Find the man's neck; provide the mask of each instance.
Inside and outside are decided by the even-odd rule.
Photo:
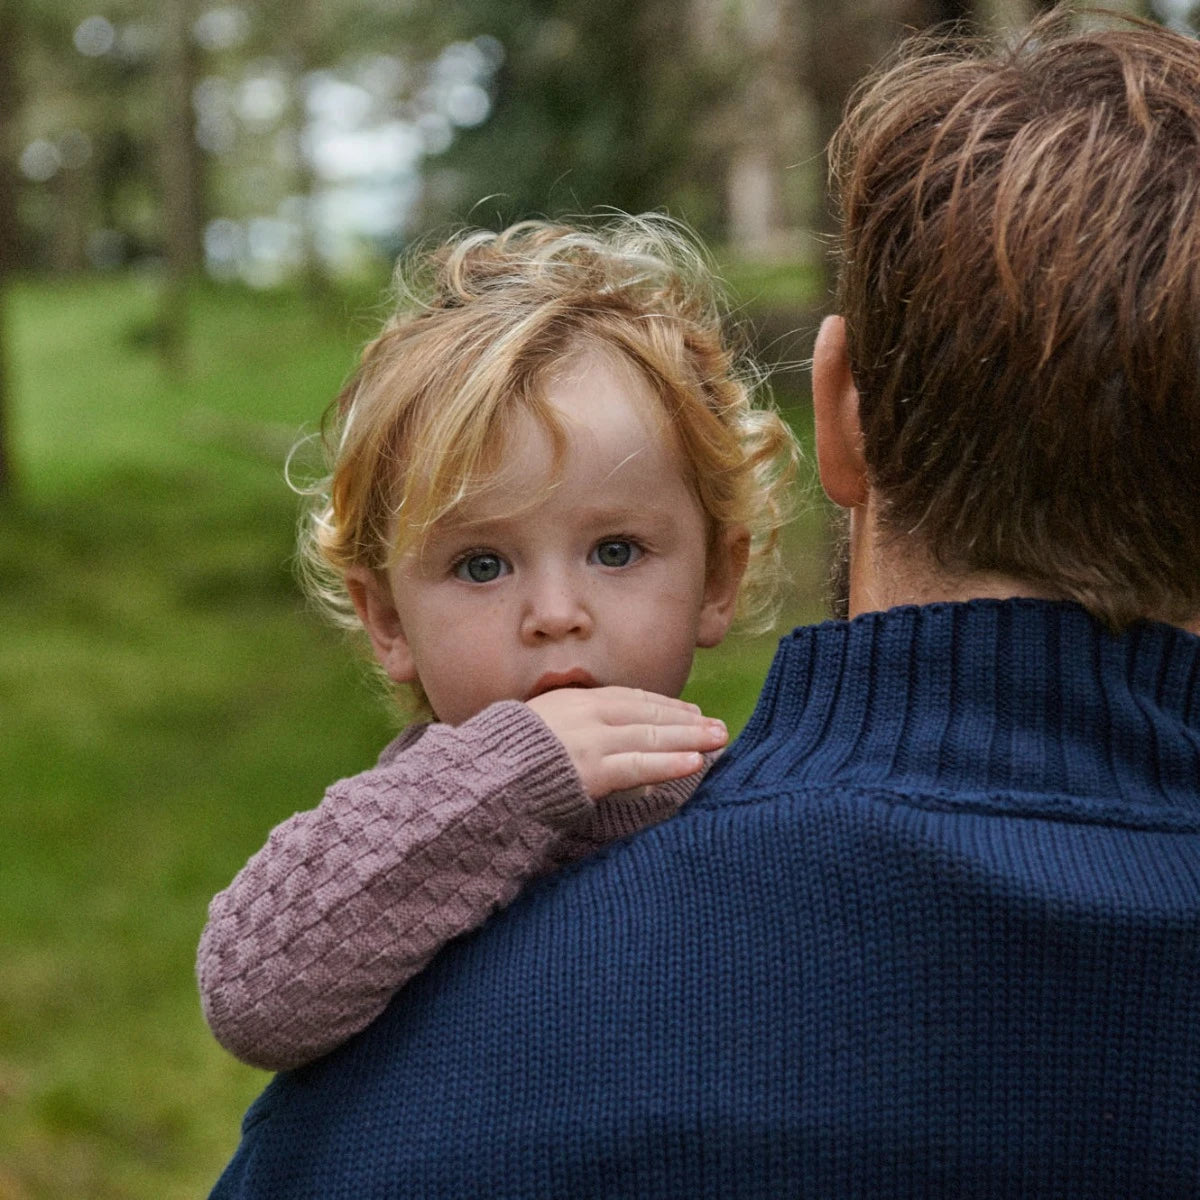
[[[849,539],[849,615],[853,617],[865,612],[878,611],[903,605],[962,601],[979,598],[1001,599],[1023,597],[1050,599],[1061,598],[1026,581],[997,572],[949,573],[937,565],[914,538],[881,534],[875,521],[872,502],[851,511]]]
[[[849,543],[849,616],[906,605],[924,605],[942,602],[961,602],[973,599],[999,599],[1022,598],[1063,600],[1066,596],[1024,579],[990,571],[955,574],[938,567],[914,539],[879,534],[869,504],[851,511]],[[1177,624],[1192,634],[1200,635],[1200,613],[1193,618]]]

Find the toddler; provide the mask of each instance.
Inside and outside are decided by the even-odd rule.
[[[399,275],[402,302],[331,409],[330,473],[302,537],[309,589],[342,621],[362,628],[388,681],[411,688],[415,722],[383,751],[375,768],[331,787],[319,807],[286,820],[213,903],[199,949],[198,974],[205,1015],[219,1042],[249,1064],[284,1070],[321,1056],[370,1023],[446,941],[478,926],[533,878],[675,813],[726,739],[724,726],[680,699],[695,649],[720,643],[739,608],[763,614],[796,445],[777,413],[752,404],[750,383],[723,341],[716,289],[696,248],[664,218],[621,218],[600,229],[523,222],[502,233],[464,233]]]

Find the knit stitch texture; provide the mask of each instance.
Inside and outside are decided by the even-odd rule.
[[[247,1113],[242,1141],[213,1197],[366,1200],[401,1197],[747,1197],[1104,1200],[1200,1198],[1200,639],[1151,623],[1114,638],[1076,606],[1036,601],[979,601],[895,610],[797,631],[783,642],[753,720],[677,817],[539,883],[479,931],[452,945],[364,1032],[318,1064],[277,1077]]]

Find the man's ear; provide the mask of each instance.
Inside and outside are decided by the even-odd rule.
[[[413,682],[416,678],[415,663],[389,586],[383,574],[362,566],[352,566],[347,570],[345,578],[346,587],[358,616],[370,639],[376,658],[392,681],[399,684]]]
[[[835,504],[846,509],[858,507],[866,503],[868,490],[859,407],[860,397],[851,372],[844,320],[840,315],[825,317],[820,328],[813,355],[812,382],[816,450],[819,474],[823,489]]]
[[[742,525],[734,525],[722,532],[710,555],[702,604],[697,629],[697,646],[706,648],[718,645],[727,634],[735,615],[740,587],[749,557],[750,537],[748,529]]]

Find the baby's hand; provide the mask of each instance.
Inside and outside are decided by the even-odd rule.
[[[591,689],[561,688],[535,697],[527,702],[565,746],[589,796],[596,799],[614,792],[656,784],[695,773],[703,767],[703,753],[718,750],[729,738],[723,722],[705,717],[697,705],[637,689],[614,686]]]

